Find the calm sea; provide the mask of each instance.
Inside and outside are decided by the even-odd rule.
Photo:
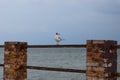
[[[84,48],[29,48],[28,51],[28,60],[27,64],[31,66],[38,66],[49,67],[64,68],[81,69],[85,70],[86,68],[86,49]],[[27,80],[86,80],[86,75],[83,73],[72,73],[66,72],[68,73],[62,72],[57,72],[53,71],[53,72],[48,71],[36,70],[29,70],[28,68],[27,73],[28,71],[28,76]],[[0,63],[4,63],[4,55],[3,57],[4,53],[4,49],[2,48],[0,48]],[[120,50],[119,48],[117,52],[118,56],[118,72],[120,72]],[[4,68],[0,67],[0,80],[3,80],[3,69]],[[119,80],[120,80],[120,78],[116,79]]]

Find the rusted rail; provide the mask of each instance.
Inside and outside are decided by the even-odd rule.
[[[70,69],[62,68],[58,68],[46,67],[33,66],[24,66],[28,69],[40,70],[53,71],[66,72],[79,73],[86,73],[86,70],[74,69]],[[115,76],[120,77],[120,73],[116,73],[118,74]],[[1,67],[5,66],[3,65],[5,64],[0,64]]]
[[[0,48],[4,48],[4,45],[0,45]]]
[[[74,47],[79,48],[79,47],[83,48],[81,47],[85,48],[87,46],[83,44],[70,44],[68,45],[28,45],[28,48],[64,48],[65,47],[70,48]],[[0,48],[4,48],[4,45],[0,45]]]
[[[79,45],[73,44],[70,45],[28,45],[28,48],[65,48],[63,47],[70,48],[74,47],[77,48],[83,48],[81,47],[85,48],[87,46],[83,44],[77,44]]]
[[[43,70],[52,71],[67,72],[78,73],[86,73],[86,70],[73,69],[60,68],[55,68],[49,67],[45,67],[33,66],[24,66],[28,69]],[[0,64],[1,67],[5,66],[3,65],[5,64]]]
[[[71,44],[67,45],[28,45],[28,48],[86,48],[86,45],[84,44]],[[0,45],[0,48],[4,48],[4,45]],[[117,48],[120,48],[120,45],[117,45]]]
[[[32,66],[27,66],[27,69],[29,69],[42,70],[53,71],[66,72],[79,73],[86,73],[86,70],[73,69],[60,68],[56,68],[48,67],[44,67]]]
[[[0,64],[1,67],[5,66],[3,65],[5,64]]]

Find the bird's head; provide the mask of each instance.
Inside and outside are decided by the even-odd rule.
[[[60,35],[57,31],[56,34],[56,35]]]

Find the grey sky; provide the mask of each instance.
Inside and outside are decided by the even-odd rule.
[[[0,43],[3,44],[5,40],[6,41],[26,41],[30,44],[55,44],[54,37],[55,32],[60,32],[62,37],[66,39],[61,43],[65,44],[80,44],[85,43],[87,39],[105,39],[116,40],[120,43],[120,37],[119,39],[120,31],[120,0],[0,0],[0,37],[1,35]]]

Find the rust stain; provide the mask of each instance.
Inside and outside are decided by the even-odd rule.
[[[86,55],[87,66],[86,64],[87,69],[86,73],[87,77],[86,76],[87,80],[92,80],[90,79],[95,80],[93,79],[98,80],[117,80],[117,77],[112,75],[116,75],[117,71],[117,47],[116,48],[112,46],[117,46],[117,42],[116,41],[108,40],[88,40],[87,43],[88,47],[87,45],[87,57]]]
[[[5,42],[5,46],[4,59],[4,66],[5,64],[4,71],[4,80],[25,80],[27,77],[27,70],[25,66],[27,66],[27,43],[25,42]]]

